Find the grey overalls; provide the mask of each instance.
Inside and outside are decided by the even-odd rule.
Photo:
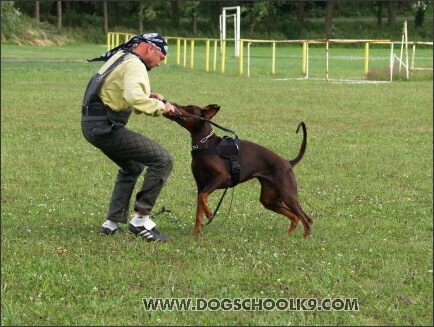
[[[144,181],[140,190],[137,194],[134,209],[149,215],[159,194],[173,167],[173,159],[169,151],[154,141],[125,127],[132,112],[132,108],[117,112],[104,105],[98,94],[103,79],[124,60],[134,60],[133,55],[137,55],[127,50],[122,50],[126,53],[119,58],[102,74],[95,74],[89,82],[83,100],[81,124],[83,134],[86,140],[99,149],[110,159],[120,167],[115,183],[108,210],[107,219],[117,222],[126,223],[128,218],[130,201],[137,180],[146,165],[148,168],[144,176]]]

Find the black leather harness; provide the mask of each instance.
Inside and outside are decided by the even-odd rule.
[[[228,158],[230,161],[233,185],[232,187],[236,186],[239,182],[240,178],[240,166],[238,158],[239,152],[239,147],[240,141],[238,138],[234,138],[226,136],[224,136],[222,140],[217,147],[212,148],[196,149],[192,150],[191,153],[193,160],[199,156],[208,155],[219,155],[224,158]]]

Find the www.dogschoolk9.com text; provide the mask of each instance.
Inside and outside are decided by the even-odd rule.
[[[271,311],[275,310],[280,311],[359,311],[359,304],[357,298],[325,298],[320,300],[315,298],[280,298],[276,299],[270,298],[143,298],[142,300],[145,311],[216,311],[220,310],[225,311]]]

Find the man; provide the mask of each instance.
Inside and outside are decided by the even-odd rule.
[[[132,112],[149,116],[159,116],[163,113],[175,112],[176,108],[170,103],[163,101],[164,97],[160,94],[151,92],[149,77],[147,72],[160,64],[167,54],[168,48],[167,44],[163,37],[157,33],[148,33],[134,36],[128,41],[98,57],[87,61],[102,61],[106,62],[89,82],[83,100],[81,125],[83,134],[86,140],[100,150],[120,168],[118,172],[111,198],[106,219],[99,230],[101,235],[113,235],[119,228],[118,223],[126,223],[131,199],[137,180],[146,166],[147,168],[140,191],[136,194],[134,208],[135,213],[128,226],[128,231],[149,241],[166,241],[170,239],[155,228],[156,224],[149,217],[158,196],[173,167],[173,159],[170,153],[162,146],[150,139],[125,127]]]

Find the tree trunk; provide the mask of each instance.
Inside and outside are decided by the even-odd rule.
[[[57,1],[57,28],[60,29],[61,29],[62,25],[62,1]]]
[[[329,0],[326,5],[325,20],[325,33],[327,34],[331,32],[332,27],[333,9],[334,0]]]
[[[66,1],[66,9],[67,23],[68,29],[71,29],[72,27],[72,20],[71,5],[71,1]]]
[[[219,17],[221,13],[221,6],[220,1],[211,1],[211,18],[210,16],[212,26],[219,26]]]
[[[416,12],[415,17],[415,18],[414,22],[416,27],[422,27],[424,22],[425,10],[425,8],[423,8],[423,5],[419,5]]]
[[[395,24],[395,5],[394,1],[388,1],[387,6],[388,4],[388,20],[387,25],[389,29],[393,29]]]
[[[196,35],[197,33],[197,13],[196,8],[193,8],[192,11],[192,31],[193,35]]]
[[[179,2],[177,1],[171,1],[172,16],[171,18],[173,26],[179,28],[180,26],[180,17],[179,6]]]
[[[107,1],[103,1],[103,29],[105,34],[108,34],[108,16]]]
[[[37,22],[38,21],[39,23],[40,19],[40,1],[35,1],[35,9],[34,16]]]
[[[377,7],[378,5],[377,14],[377,25],[380,26],[381,26],[382,22],[382,16],[383,2],[381,1],[377,1]]]
[[[138,11],[138,25],[139,33],[142,34],[143,34],[143,25],[144,11],[145,5],[143,1],[140,1]]]
[[[304,27],[305,23],[305,1],[298,1],[297,15],[297,19],[298,23],[301,27]]]

